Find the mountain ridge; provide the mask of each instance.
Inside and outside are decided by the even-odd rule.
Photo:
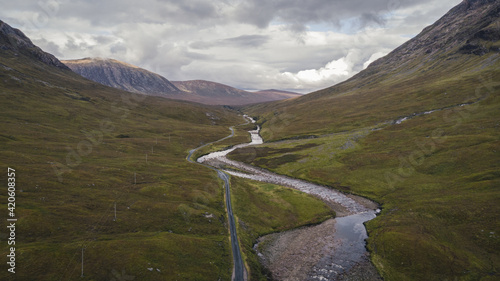
[[[53,55],[43,51],[43,50],[33,44],[31,40],[21,31],[19,29],[13,28],[4,22],[0,20],[0,49],[7,51],[11,51],[15,53],[19,52],[31,57],[37,59],[45,64],[55,66],[61,69],[70,70],[67,66],[60,61]]]
[[[11,183],[9,191],[16,194],[16,246],[9,253],[16,254],[15,275],[5,269],[0,272],[0,280],[81,280],[81,261],[74,258],[85,250],[85,280],[111,280],[120,277],[116,269],[127,268],[127,279],[158,280],[161,267],[161,279],[172,280],[181,276],[189,280],[230,280],[232,267],[227,229],[223,223],[226,214],[220,185],[212,171],[186,161],[187,151],[209,140],[219,139],[227,135],[229,126],[242,119],[237,113],[226,108],[135,94],[91,81],[59,65],[57,61],[16,33],[13,41],[1,41],[0,56],[0,157],[6,170],[15,171],[15,189]],[[0,30],[0,41],[7,36],[5,24]],[[217,218],[213,222],[203,217],[204,211]],[[172,271],[164,264],[182,264]],[[204,189],[203,202],[199,200],[200,185]],[[113,201],[116,212],[112,215],[109,211]],[[146,266],[159,269],[149,274]],[[192,212],[194,204],[204,207]],[[188,211],[191,218],[186,217],[184,211]],[[143,266],[137,267],[138,258]],[[149,157],[144,162],[145,152]]]
[[[104,58],[84,58],[75,60],[63,60],[62,62],[75,72],[90,80],[109,86],[132,92],[163,97],[173,99],[189,101],[212,105],[241,105],[280,100],[293,97],[292,93],[262,92],[253,93],[215,82],[203,80],[171,81],[160,75],[134,65],[114,59]]]
[[[26,48],[11,44],[8,39],[0,50],[0,156],[16,185],[9,184],[9,197],[17,200],[15,237],[19,243],[1,253],[11,255],[10,263],[13,270],[16,257],[15,276],[7,270],[0,272],[1,280],[113,280],[119,279],[162,280],[230,280],[233,268],[230,234],[227,227],[228,214],[225,208],[224,189],[213,170],[185,160],[188,152],[209,142],[220,140],[216,145],[231,146],[248,141],[248,130],[254,129],[252,124],[243,125],[244,119],[239,112],[227,107],[207,105],[133,93],[100,84],[50,62],[31,52],[31,44]],[[273,221],[245,220],[246,226],[261,229],[239,240],[254,274],[260,280],[265,274],[251,249],[258,235],[276,230],[278,224],[282,230],[320,222],[333,214],[321,201],[283,188],[279,194],[257,185],[258,189],[248,195],[232,193],[235,202],[267,202],[270,195],[284,205],[279,207],[273,202],[259,204],[259,216],[273,217]],[[231,181],[231,186],[247,190],[243,182]],[[246,209],[250,204],[239,204]],[[1,28],[1,37],[7,28]]]
[[[500,231],[498,221],[500,190],[500,154],[499,130],[500,126],[500,1],[477,0],[462,2],[437,21],[387,55],[371,64],[364,70],[346,81],[295,99],[245,107],[242,112],[257,117],[265,144],[256,148],[231,152],[229,156],[274,172],[336,188],[369,198],[381,204],[381,213],[366,224],[368,235],[367,244],[371,260],[385,280],[498,280],[500,269],[500,241],[497,235]]]
[[[127,63],[112,59],[94,58],[84,58],[75,60],[63,60],[62,63],[66,64],[70,69],[88,79],[108,86],[132,92],[160,96],[167,96],[179,94],[179,89],[172,84],[169,80],[157,74],[152,72]]]
[[[459,90],[461,81],[454,81],[459,75],[467,75],[491,68],[500,61],[500,5],[499,1],[478,0],[474,1],[464,1],[455,7],[433,24],[423,29],[423,31],[385,56],[375,61],[364,70],[345,81],[291,100],[252,107],[250,112],[259,114],[271,109],[276,113],[267,114],[265,120],[273,122],[287,116],[287,123],[297,124],[296,129],[299,127],[313,129],[320,134],[333,129],[325,128],[323,123],[313,121],[328,116],[345,122],[336,129],[348,126],[352,121],[367,122],[366,115],[363,111],[351,112],[342,116],[340,112],[356,108],[362,100],[367,105],[371,103],[373,108],[388,108],[388,110],[377,110],[370,117],[370,122],[382,122],[402,116],[435,108],[442,108],[468,101],[470,94]],[[291,113],[292,112],[301,112],[300,108],[315,107],[308,115]],[[433,83],[437,78],[451,81],[446,87],[441,83]],[[452,96],[442,94],[453,89],[457,89]],[[337,103],[341,103],[348,108],[337,109]],[[418,104],[413,101],[416,95],[422,101]],[[330,109],[324,106],[330,104],[335,100]],[[275,131],[272,138],[280,137]],[[307,117],[299,120],[298,115]],[[295,130],[297,135],[301,134],[300,130]],[[399,106],[387,106],[392,103]],[[421,85],[426,85],[425,91]],[[266,136],[266,129],[262,133]],[[429,105],[425,105],[424,99]]]

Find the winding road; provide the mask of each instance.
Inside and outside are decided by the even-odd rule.
[[[228,216],[229,226],[231,241],[234,269],[233,267],[232,281],[244,281],[245,279],[246,270],[243,264],[236,228],[234,216],[233,214],[231,201],[229,176],[224,172],[218,169],[208,165],[200,163],[197,164],[200,164],[217,172],[218,177],[223,180],[224,184],[225,193],[226,201],[226,205]],[[190,150],[188,155],[187,160],[192,163],[197,163],[191,159],[193,153],[202,148],[208,145],[213,144],[234,136],[234,128],[230,126],[231,133],[230,135],[216,141],[208,143],[194,149]],[[250,122],[248,121],[240,125],[248,124]],[[245,115],[245,119],[251,119]]]
[[[361,198],[354,196],[348,196],[336,190],[301,180],[273,173],[269,171],[240,162],[228,159],[226,155],[238,148],[264,143],[259,134],[260,129],[258,125],[256,130],[249,131],[252,142],[237,145],[222,151],[213,152],[198,158],[197,162],[217,172],[218,176],[223,180],[226,193],[226,202],[234,263],[233,280],[245,280],[246,271],[242,261],[231,203],[229,178],[228,174],[240,177],[289,187],[317,197],[332,207],[337,212],[337,217],[333,223],[326,222],[329,226],[328,237],[314,237],[315,242],[327,239],[330,246],[314,251],[308,245],[292,255],[298,258],[296,264],[301,266],[300,273],[303,278],[299,280],[336,280],[341,276],[350,272],[354,268],[364,262],[369,264],[365,247],[366,231],[363,223],[374,218],[379,211],[372,202],[363,204]],[[234,129],[230,126],[231,135],[215,142],[209,143],[190,151],[187,158],[190,162],[195,163],[190,158],[195,151],[207,145],[221,141],[234,135]],[[303,257],[310,255],[315,256],[308,265],[302,264]],[[217,167],[234,167],[240,171],[218,168]],[[253,123],[256,121],[245,115],[244,117]]]

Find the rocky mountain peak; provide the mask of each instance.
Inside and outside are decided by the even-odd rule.
[[[427,27],[418,35],[405,43],[386,56],[376,61],[369,66],[373,70],[397,65],[404,66],[403,62],[418,58],[421,60],[431,60],[440,56],[451,56],[457,54],[471,54],[480,56],[492,52],[500,52],[500,47],[496,44],[500,39],[500,1],[494,0],[465,0],[452,9],[435,23]]]
[[[17,29],[13,28],[4,22],[0,20],[0,49],[4,50],[11,51],[16,55],[20,53],[34,58],[48,65],[55,66],[62,69],[69,70],[69,68],[59,61],[56,57],[51,54],[45,52],[35,45],[32,42],[24,33]]]
[[[102,84],[132,92],[161,96],[180,92],[172,83],[165,78],[157,74],[133,65],[113,59],[103,58],[87,58],[72,60],[64,60],[63,63],[67,65],[70,69],[86,78]]]

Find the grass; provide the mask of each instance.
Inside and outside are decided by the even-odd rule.
[[[15,277],[4,270],[0,274],[1,280],[28,280],[35,276],[40,280],[80,279],[85,280],[105,280],[124,278],[147,280],[230,280],[232,263],[221,181],[210,169],[187,162],[185,158],[189,150],[228,135],[228,127],[243,121],[236,112],[220,107],[206,106],[152,97],[144,98],[89,82],[76,75],[49,67],[25,57],[1,53],[0,63],[10,68],[0,73],[0,77],[5,83],[0,85],[1,113],[0,157],[2,166],[16,169],[17,198],[16,253],[17,261]],[[331,216],[332,212],[319,200],[286,188],[232,178],[234,206],[243,250],[252,275],[258,279],[265,276],[251,245],[260,235],[319,222]],[[235,136],[203,148],[193,158],[211,151],[249,141],[248,130],[255,129],[253,124],[235,126]],[[7,197],[3,193],[0,197],[0,207],[6,209]],[[84,248],[84,277],[81,277],[81,249]],[[7,182],[6,173],[0,175],[2,181]],[[1,240],[6,244],[4,232]],[[7,255],[5,247],[1,254]]]
[[[279,173],[333,187],[370,198],[382,205],[382,214],[367,224],[369,249],[373,262],[385,280],[497,280],[500,273],[500,225],[498,219],[500,196],[500,156],[499,121],[500,111],[498,63],[483,63],[494,59],[488,56],[458,55],[447,61],[434,61],[413,72],[391,72],[382,78],[364,76],[295,100],[254,106],[243,110],[250,115],[256,116],[263,127],[262,134],[267,143],[252,150],[242,149],[231,153],[228,157],[257,165]],[[444,109],[430,114],[417,116],[398,125],[391,125],[389,121],[416,113],[434,109]],[[408,70],[414,69],[419,62],[411,62],[405,66]],[[372,79],[373,83],[359,87],[366,79]],[[455,106],[466,102],[474,102],[464,106]]]
[[[16,169],[16,276],[7,272],[5,262],[0,276],[1,280],[30,280],[35,276],[40,280],[109,280],[123,274],[142,280],[230,280],[232,263],[221,182],[211,170],[188,162],[185,158],[189,150],[209,141],[220,139],[228,134],[227,128],[241,120],[237,113],[224,108],[169,100],[161,98],[137,96],[88,81],[74,74],[45,65],[22,55],[15,56],[7,51],[0,53],[0,119],[0,165],[5,172],[0,174],[0,181],[7,183],[7,166]],[[0,208],[7,211],[7,194],[0,194]],[[85,248],[84,261],[84,277],[81,279],[81,248]],[[0,233],[1,242],[7,244],[7,234],[5,230]],[[7,247],[2,247],[1,255],[7,255]],[[116,222],[113,216],[116,203]]]
[[[219,151],[227,149],[235,145],[243,143],[247,143],[251,141],[248,131],[255,129],[255,125],[250,123],[248,124],[242,123],[233,127],[234,133],[232,137],[224,139],[224,140],[213,143],[199,149],[193,154],[192,159],[196,159],[211,152],[215,151]],[[230,134],[228,130],[228,135]]]
[[[262,127],[261,134],[266,141],[276,141],[295,137],[316,136],[333,133],[346,132],[374,126],[381,123],[394,120],[401,116],[406,116],[416,112],[422,112],[433,109],[437,109],[477,100],[484,97],[484,91],[476,96],[476,88],[483,83],[494,83],[497,73],[496,69],[493,65],[477,68],[496,57],[492,54],[490,58],[470,55],[453,57],[436,65],[419,66],[420,62],[416,61],[408,64],[402,69],[391,71],[380,77],[364,75],[358,78],[354,78],[330,88],[318,91],[297,99],[261,104],[244,108],[244,112],[257,118]],[[412,72],[416,67],[420,67],[418,71]]]
[[[322,201],[314,197],[289,188],[271,184],[252,181],[235,177],[231,177],[231,191],[234,213],[237,219],[237,225],[238,233],[244,258],[252,280],[268,280],[268,273],[260,264],[257,256],[253,248],[256,239],[261,236],[272,233],[291,229],[307,225],[317,224],[335,215]]]

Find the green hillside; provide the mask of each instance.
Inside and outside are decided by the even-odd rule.
[[[0,54],[0,114],[2,122],[0,136],[1,181],[7,184],[7,167],[15,169],[17,190],[16,195],[16,275],[7,272],[7,265],[2,263],[1,280],[58,280],[111,280],[120,276],[131,276],[138,280],[178,279],[189,280],[229,280],[232,266],[221,183],[213,172],[201,166],[192,164],[185,160],[188,150],[206,142],[228,135],[227,127],[241,121],[241,117],[225,109],[132,94],[93,83],[69,71],[46,64],[27,54],[13,50],[3,50]],[[1,192],[0,203],[4,219],[7,214],[7,192]],[[84,249],[84,277],[80,279],[82,247]],[[1,233],[4,245],[9,234],[5,228]],[[1,254],[5,257],[8,253],[7,247],[2,247]]]
[[[0,253],[5,257],[11,253],[9,246],[15,247],[15,275],[6,270],[12,267],[4,262],[0,276],[3,280],[230,280],[233,266],[222,182],[213,170],[186,160],[188,152],[192,149],[227,136],[230,132],[228,127],[243,123],[243,118],[235,111],[225,107],[204,105],[130,93],[89,81],[70,71],[53,56],[41,50],[19,31],[0,21],[0,163],[4,172],[0,174],[0,180],[5,183],[5,192],[0,193],[0,205],[5,220],[9,217],[7,185],[10,171],[15,172],[15,209],[11,209],[15,219],[15,245],[9,245],[10,231],[6,228],[0,232],[2,247]],[[240,238],[250,275],[264,279],[263,271],[252,248],[253,242],[259,235],[321,221],[333,214],[319,199],[279,188],[280,192],[246,180],[232,179],[232,187],[237,191],[233,199],[238,221],[246,223]],[[235,127],[235,136],[207,147],[197,154],[248,141],[248,125]],[[259,214],[246,212],[250,206],[254,211],[265,205]],[[272,202],[280,202],[281,207],[274,207]],[[260,214],[270,219],[261,220]]]
[[[500,197],[500,58],[498,50],[500,45],[499,2],[487,0],[464,2],[417,36],[348,81],[294,100],[253,106],[243,110],[248,114],[257,116],[262,127],[262,134],[267,143],[257,148],[245,148],[231,153],[231,158],[252,163],[276,172],[334,187],[343,191],[369,197],[382,205],[382,214],[367,224],[369,235],[368,246],[372,260],[385,280],[498,280],[500,273],[500,222],[498,218]]]

